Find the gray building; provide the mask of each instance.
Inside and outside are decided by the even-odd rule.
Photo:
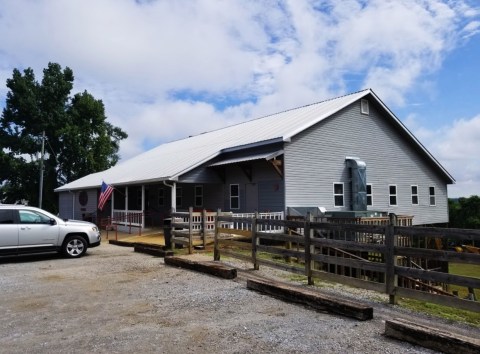
[[[448,222],[447,185],[454,183],[454,179],[432,155],[384,104],[372,90],[368,89],[348,95],[252,120],[232,126],[164,144],[104,171],[89,175],[58,188],[60,215],[69,218],[84,218],[97,213],[97,201],[102,180],[115,187],[114,195],[99,216],[121,217],[131,213],[142,213],[141,220],[135,220],[143,226],[161,225],[163,219],[172,209],[180,210],[189,208],[238,212],[286,212],[289,207],[323,207],[330,213],[374,211],[413,216],[413,224],[418,225]]]

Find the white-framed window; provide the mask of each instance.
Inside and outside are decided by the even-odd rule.
[[[340,207],[344,206],[344,184],[342,183],[335,183],[333,184],[333,188],[334,206],[336,207]]]
[[[372,184],[366,184],[366,192],[367,202],[367,206],[372,206],[373,204],[373,197],[372,188]]]
[[[418,187],[417,185],[411,185],[411,199],[412,205],[417,205],[419,204]]]
[[[194,187],[195,201],[195,207],[202,207],[203,205],[203,186],[201,185],[197,185]]]
[[[165,189],[163,188],[159,188],[158,191],[158,196],[157,200],[158,202],[158,206],[163,207],[165,204]]]
[[[183,201],[183,188],[181,187],[177,187],[176,190],[176,204],[177,208],[180,207],[182,207]]]
[[[429,188],[429,200],[430,206],[435,206],[436,204],[435,187],[431,186]]]
[[[396,206],[397,204],[397,186],[395,185],[390,185],[388,186],[389,190],[389,205],[392,206]]]
[[[230,209],[240,209],[240,193],[239,184],[231,184],[230,187]]]
[[[361,99],[361,113],[367,115],[369,115],[369,101],[365,99]]]

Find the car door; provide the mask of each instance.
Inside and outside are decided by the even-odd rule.
[[[33,210],[21,209],[19,212],[19,242],[18,249],[19,253],[35,251],[38,252],[55,250],[57,246],[59,229],[58,225],[55,222],[52,226],[51,218],[43,213]]]
[[[15,219],[15,215],[13,210],[9,209],[0,209],[0,254],[4,255],[11,254],[15,254],[17,251],[19,239],[19,235],[18,226]]]

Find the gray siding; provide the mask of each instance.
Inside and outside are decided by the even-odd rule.
[[[70,219],[83,220],[89,215],[97,212],[97,189],[92,189],[84,191],[87,193],[87,203],[81,206],[79,198],[81,191],[67,192],[59,192],[59,215],[61,218]]]
[[[59,196],[59,216],[63,219],[70,219],[74,218],[73,208],[74,198],[74,194],[67,192],[60,192],[58,196]]]
[[[286,206],[322,206],[329,210],[350,210],[350,177],[345,162],[345,156],[355,156],[366,162],[367,183],[372,184],[373,196],[373,205],[368,207],[369,210],[385,211],[403,215],[414,215],[414,224],[442,223],[448,221],[448,207],[446,182],[441,179],[432,165],[399,134],[399,130],[388,120],[381,116],[378,110],[370,103],[370,115],[360,114],[360,102],[356,102],[340,112],[295,136],[290,143],[285,144],[285,160]],[[343,208],[334,207],[333,186],[335,182],[344,182],[345,202]],[[397,184],[397,206],[389,206],[388,184]],[[418,185],[419,195],[419,205],[411,205],[410,185]],[[434,186],[436,191],[436,206],[429,206],[429,186]]]
[[[224,191],[223,210],[230,210],[230,184],[238,184],[240,189],[240,209],[231,210],[234,212],[252,212],[257,211],[261,212],[270,211],[281,211],[285,210],[285,206],[284,202],[285,198],[283,180],[269,163],[264,160],[251,161],[252,173],[251,180],[247,177],[242,169],[236,165],[226,165],[226,178]],[[246,197],[247,185],[250,187],[256,185],[258,194],[257,197],[257,206],[252,206],[255,203],[247,202]]]

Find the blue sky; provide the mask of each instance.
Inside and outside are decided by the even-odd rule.
[[[15,68],[33,67],[38,79],[49,62],[56,62],[73,70],[75,77],[74,93],[86,90],[104,102],[109,121],[128,132],[129,138],[121,144],[120,154],[124,160],[161,143],[370,87],[455,178],[457,183],[449,188],[450,197],[480,195],[480,3],[476,0],[292,0],[288,1],[218,0],[0,0],[0,105],[4,106],[6,91],[5,83]]]

